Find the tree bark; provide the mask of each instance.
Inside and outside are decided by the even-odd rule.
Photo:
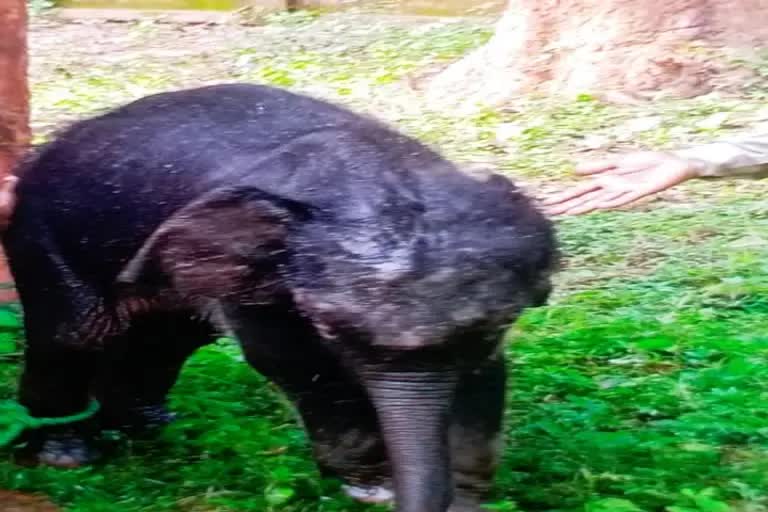
[[[614,91],[642,97],[675,96],[689,97],[709,92],[712,87],[712,80],[723,70],[690,50],[699,46],[709,47],[750,48],[768,45],[768,0],[510,0],[493,38],[485,45],[433,78],[427,89],[428,97],[439,104],[472,106],[502,103],[519,94],[535,91],[550,94],[572,94]]]
[[[18,158],[26,149],[30,141],[29,118],[29,95],[27,81],[27,54],[26,39],[27,17],[25,0],[0,0],[0,72],[0,177],[8,174]]]
[[[29,112],[29,93],[27,81],[27,13],[25,0],[0,0],[0,179],[8,174],[30,144]],[[4,255],[0,255],[0,283],[9,283],[11,279],[5,261]],[[0,302],[12,299],[15,295],[5,290],[0,290]]]

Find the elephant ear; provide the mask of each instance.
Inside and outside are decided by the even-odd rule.
[[[158,228],[121,272],[117,281],[141,288],[169,289],[194,304],[205,304],[212,300],[233,300],[243,304],[269,303],[281,286],[278,270],[280,263],[286,258],[288,233],[292,224],[309,216],[309,209],[300,203],[275,196],[255,188],[216,189],[192,202],[178,211]]]

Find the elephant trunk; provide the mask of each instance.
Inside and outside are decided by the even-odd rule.
[[[448,435],[449,415],[456,382],[456,373],[448,371],[412,372],[384,372],[376,371],[365,375],[366,384],[377,412],[392,467],[396,497],[396,512],[445,512],[451,504],[453,491]]]

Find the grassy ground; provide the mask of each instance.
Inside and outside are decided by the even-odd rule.
[[[501,511],[598,512],[768,512],[768,204],[763,200],[768,186],[761,182],[700,183],[667,194],[664,201],[626,212],[605,213],[559,222],[567,261],[552,305],[528,313],[508,335],[513,370],[509,396],[507,449],[492,509]],[[588,96],[559,101],[533,99],[509,109],[459,119],[427,110],[408,84],[418,70],[438,66],[488,39],[488,23],[409,20],[351,15],[272,17],[266,27],[181,27],[154,24],[70,25],[38,19],[32,29],[34,122],[41,137],[63,122],[148,93],[181,86],[236,80],[268,82],[338,100],[391,121],[461,160],[491,163],[519,177],[533,192],[547,192],[564,179],[572,160],[613,147],[661,147],[712,138],[768,118],[767,90],[756,85],[737,97],[717,95],[694,100],[627,107],[605,105]],[[202,350],[189,364],[173,395],[174,407],[185,416],[154,442],[103,441],[113,456],[101,466],[77,470],[25,469],[0,461],[0,488],[45,493],[68,510],[80,512],[177,511],[372,511],[342,498],[334,482],[320,482],[291,410],[269,384],[243,364],[236,349],[224,344]],[[5,311],[0,322],[0,395],[13,396],[19,363],[17,318]],[[752,64],[766,75],[767,66],[758,60]]]

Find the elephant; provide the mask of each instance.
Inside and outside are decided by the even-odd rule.
[[[322,475],[340,479],[351,496],[372,501],[394,498],[397,512],[477,511],[492,484],[499,456],[506,383],[502,333],[525,309],[546,303],[559,257],[553,225],[521,190],[501,174],[467,172],[440,153],[383,122],[327,101],[265,85],[234,83],[157,93],[70,125],[18,164],[17,203],[3,241],[23,310],[27,344],[18,400],[36,417],[61,417],[84,410],[92,398],[101,404],[97,426],[137,432],[172,421],[165,400],[188,356],[225,333],[238,341],[248,364],[279,386],[295,404]],[[26,449],[36,463],[73,467],[91,462],[93,429],[83,424],[43,429],[29,435]]]

